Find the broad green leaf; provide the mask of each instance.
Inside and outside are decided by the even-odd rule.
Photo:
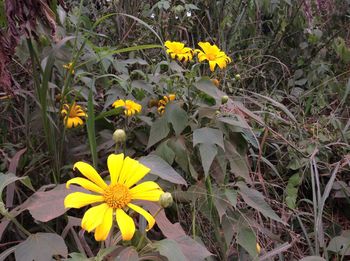
[[[27,260],[43,261],[52,260],[52,256],[56,255],[60,255],[66,258],[68,254],[68,250],[62,237],[56,234],[50,233],[38,233],[30,236],[23,242],[17,245],[15,252],[15,259],[18,261],[29,261]]]
[[[205,176],[206,177],[208,176],[210,167],[218,151],[216,146],[214,144],[210,144],[204,143],[199,145],[199,150],[201,158],[201,160]]]
[[[249,188],[243,183],[241,182],[237,184],[239,186],[240,190],[238,191],[239,193],[242,197],[245,202],[246,203],[251,207],[255,209],[261,213],[266,217],[282,223],[285,224],[282,220],[273,210],[266,202],[263,195],[258,191],[254,189]]]
[[[210,80],[204,79],[202,79],[197,82],[194,85],[197,89],[205,93],[216,100],[216,104],[220,104],[221,102],[221,97],[227,95],[225,92],[223,92],[216,87]]]
[[[177,136],[181,134],[181,132],[185,129],[188,124],[188,117],[186,111],[183,110],[178,104],[174,103],[170,103],[166,105],[165,116],[168,122],[171,123]]]
[[[199,261],[206,260],[206,258],[212,255],[208,250],[204,247],[202,242],[198,242],[186,235],[178,237],[173,240],[179,245],[182,252],[187,259],[185,260],[192,261]]]
[[[167,145],[168,141],[166,141],[157,146],[156,153],[159,156],[165,160],[168,164],[172,165],[174,161],[175,157],[175,152]]]
[[[0,201],[2,201],[2,193],[5,187],[10,184],[18,180],[24,179],[26,177],[18,177],[11,173],[6,174],[0,173]]]
[[[332,238],[327,247],[327,250],[330,251],[337,253],[341,255],[350,255],[350,237],[341,236],[337,236],[333,238]]]
[[[233,144],[227,141],[225,141],[226,152],[226,156],[230,164],[230,168],[233,173],[237,176],[244,178],[246,182],[251,183],[251,180],[249,174],[250,172],[246,159],[238,152]]]
[[[224,150],[225,150],[223,138],[223,134],[221,130],[205,127],[204,128],[196,129],[193,133],[193,146],[195,146],[198,144],[215,144],[219,146]]]
[[[147,148],[149,148],[158,142],[167,137],[170,131],[170,129],[166,118],[164,117],[162,117],[153,122],[153,123],[151,127],[150,134],[148,142]]]
[[[229,189],[225,189],[225,192],[224,192],[227,199],[231,204],[234,208],[236,208],[237,202],[237,190]]]
[[[113,260],[116,261],[137,261],[139,260],[139,256],[138,253],[134,247],[128,247],[124,249],[117,255],[117,257]]]
[[[176,184],[180,184],[187,185],[186,180],[180,175],[165,161],[160,157],[156,155],[152,154],[149,155],[144,157],[139,158],[139,162],[151,169],[150,173],[158,176],[163,179],[171,182]]]
[[[237,243],[247,251],[251,257],[255,258],[258,255],[256,247],[256,237],[253,231],[248,227],[242,226],[238,226],[237,241]]]
[[[154,243],[153,246],[159,251],[161,255],[165,256],[169,261],[188,261],[188,260],[184,255],[182,252],[180,247],[176,241],[168,239],[164,239]]]
[[[71,257],[66,260],[69,261],[88,261],[90,260],[93,261],[91,260],[96,261],[92,258],[87,258],[84,254],[80,253],[72,252],[74,253],[70,253],[69,256]]]

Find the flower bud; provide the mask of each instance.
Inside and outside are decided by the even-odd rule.
[[[237,81],[239,81],[241,79],[241,75],[239,74],[237,74],[234,76]]]
[[[221,113],[218,109],[216,112],[215,110],[215,115],[218,116],[220,116]]]
[[[221,97],[221,103],[223,104],[227,103],[227,102],[229,98],[227,95],[225,95]]]
[[[166,208],[172,205],[173,201],[173,198],[171,194],[172,193],[166,192],[164,193],[160,196],[159,203],[163,208]]]
[[[256,243],[256,249],[258,254],[262,253],[261,252],[261,248],[259,244],[260,243]]]
[[[122,143],[126,141],[126,134],[124,130],[122,129],[117,129],[113,134],[113,140],[117,143]]]
[[[219,87],[220,83],[218,79],[211,79],[211,82],[217,87]]]

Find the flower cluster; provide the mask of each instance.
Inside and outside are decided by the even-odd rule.
[[[208,42],[199,42],[198,44],[202,50],[198,49],[193,50],[190,48],[185,46],[183,43],[177,42],[166,41],[164,46],[168,49],[165,51],[169,54],[172,59],[176,59],[180,61],[192,61],[194,54],[197,54],[199,62],[202,62],[206,60],[209,62],[209,66],[212,73],[215,69],[216,65],[221,69],[224,69],[228,64],[232,62],[231,58],[228,56],[214,44],[212,45]]]
[[[80,126],[78,125],[83,125],[84,123],[82,118],[88,117],[87,116],[87,115],[83,110],[81,106],[76,104],[76,102],[72,102],[74,103],[70,105],[68,104],[64,104],[61,113],[64,118],[64,125],[68,128],[72,128]]]
[[[124,107],[124,114],[129,117],[134,115],[137,113],[141,112],[142,108],[143,107],[139,104],[131,100],[125,100],[125,101],[120,99],[120,100],[115,101],[112,105],[114,108],[123,107]]]
[[[165,107],[170,101],[174,101],[176,97],[176,95],[174,94],[170,94],[167,96],[163,96],[163,99],[162,99],[158,101],[158,113],[162,115],[165,111]]]
[[[149,173],[150,169],[135,160],[128,157],[124,158],[124,154],[110,154],[107,160],[107,164],[110,175],[110,184],[106,183],[92,166],[84,162],[76,162],[73,169],[77,169],[87,178],[77,177],[70,180],[66,183],[67,189],[72,184],[77,184],[94,194],[89,194],[81,192],[75,192],[68,195],[64,201],[65,208],[81,208],[88,205],[99,203],[86,211],[83,217],[81,224],[82,228],[90,232],[95,230],[94,234],[96,241],[102,241],[106,239],[112,227],[114,215],[121,233],[123,240],[131,240],[135,232],[135,225],[134,221],[126,212],[131,210],[140,214],[147,220],[148,224],[147,230],[151,229],[155,223],[154,217],[144,209],[132,203],[135,200],[142,200],[158,202],[164,193],[157,183],[152,181],[148,181],[135,185],[145,176]]]

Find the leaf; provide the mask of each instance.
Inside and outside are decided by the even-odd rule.
[[[337,236],[333,238],[332,238],[327,247],[327,250],[330,251],[337,253],[341,255],[350,255],[350,239],[349,237],[341,236]]]
[[[176,135],[179,136],[184,129],[185,129],[188,124],[188,117],[186,111],[183,110],[178,104],[174,103],[170,103],[166,105],[165,116],[169,124],[170,123],[171,123],[174,129]]]
[[[115,261],[137,261],[139,260],[139,256],[137,251],[136,251],[134,247],[128,247],[123,250],[118,255],[114,260]]]
[[[153,123],[151,127],[150,134],[148,142],[147,149],[166,137],[169,133],[170,129],[166,118],[164,117],[162,117],[153,122]]]
[[[92,261],[92,260],[96,261],[94,259],[88,258],[83,254],[81,253],[76,253],[74,252],[69,254],[70,258],[69,258],[65,261],[86,261],[90,260]]]
[[[237,202],[237,190],[228,189],[227,187],[224,192],[227,199],[231,204],[234,208],[236,208]]]
[[[226,156],[230,164],[230,168],[233,173],[237,176],[244,178],[246,182],[251,183],[251,180],[249,175],[250,171],[245,158],[239,153],[238,152],[233,144],[227,141],[225,142],[226,152]]]
[[[220,104],[221,102],[221,97],[226,95],[226,93],[219,90],[210,80],[202,79],[200,80],[193,85],[199,90],[214,98],[216,100],[216,104]]]
[[[159,251],[161,255],[165,256],[170,261],[188,261],[187,259],[182,252],[178,243],[173,240],[169,239],[163,239],[153,244],[154,247]]]
[[[141,80],[135,80],[131,82],[132,89],[133,88],[144,90],[150,94],[152,95],[154,94],[153,90],[153,86],[146,82],[147,81]]]
[[[17,245],[15,252],[15,259],[18,261],[26,261],[30,260],[39,261],[43,261],[52,260],[52,255],[60,255],[66,258],[68,254],[68,251],[64,241],[59,235],[51,233],[38,233],[30,236],[23,242]]]
[[[173,164],[175,157],[175,152],[167,145],[168,141],[166,141],[157,146],[156,153],[159,156],[165,160],[166,160],[167,163],[171,165]]]
[[[196,129],[193,133],[193,144],[194,148],[197,144],[215,144],[219,146],[224,150],[225,150],[223,138],[223,134],[221,130],[205,127],[204,128]]]
[[[29,211],[33,218],[39,221],[43,222],[47,222],[63,214],[68,210],[64,206],[64,199],[68,194],[79,191],[86,192],[86,190],[74,185],[70,186],[70,189],[66,189],[65,184],[61,184],[51,190],[47,191],[43,191],[37,192],[31,196],[30,201],[27,207],[26,207]]]
[[[187,185],[187,183],[184,178],[180,175],[165,161],[160,157],[156,155],[152,154],[149,155],[144,157],[141,157],[138,161],[151,169],[150,173],[158,176],[163,179],[171,182],[177,184]]]
[[[327,260],[323,258],[318,256],[309,256],[305,257],[299,260],[302,261],[325,261]]]
[[[175,240],[180,247],[182,251],[182,252],[186,257],[188,261],[201,261],[212,255],[203,245],[189,237],[190,236],[185,235],[177,238]]]
[[[243,226],[238,226],[237,241],[237,243],[241,246],[248,252],[250,256],[254,258],[258,255],[256,247],[256,237],[254,233],[250,228]]]
[[[245,202],[246,203],[251,207],[262,213],[265,217],[270,218],[274,220],[282,223],[285,224],[281,219],[266,202],[263,195],[258,191],[254,189],[249,188],[243,183],[238,183],[237,185],[239,186],[240,190],[238,191],[239,193],[242,197]]]
[[[18,177],[11,173],[6,174],[0,173],[0,201],[2,201],[2,193],[5,187],[14,182],[21,179],[23,179],[26,177]]]
[[[204,143],[199,145],[199,148],[201,159],[202,164],[205,176],[206,177],[208,176],[209,170],[215,157],[216,156],[218,151],[216,146],[212,144],[208,144]]]

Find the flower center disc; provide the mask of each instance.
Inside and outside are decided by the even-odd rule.
[[[114,209],[122,208],[126,206],[131,200],[131,196],[128,188],[125,186],[121,184],[110,185],[105,191],[104,196],[105,201],[108,205],[110,207]]]
[[[214,61],[216,59],[216,55],[214,54],[208,54],[206,55],[209,61]]]

